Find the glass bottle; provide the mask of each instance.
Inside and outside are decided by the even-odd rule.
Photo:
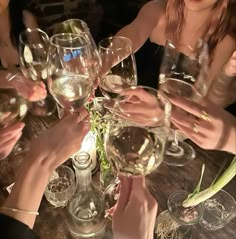
[[[103,236],[105,229],[106,224],[104,216],[105,212],[105,208],[104,201],[102,194],[92,183],[91,170],[91,165],[92,161],[89,154],[85,152],[80,152],[77,156],[76,160],[74,160],[73,164],[75,168],[77,177],[77,191],[69,202],[67,206],[67,221],[70,233],[73,238],[89,238],[97,236]]]

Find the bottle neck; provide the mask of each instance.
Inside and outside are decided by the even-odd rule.
[[[83,188],[85,188],[91,185],[92,183],[92,181],[91,170],[89,166],[87,169],[76,169],[77,179],[77,184],[80,189]]]

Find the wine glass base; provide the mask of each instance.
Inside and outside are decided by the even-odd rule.
[[[196,153],[192,146],[184,142],[178,142],[178,146],[173,146],[173,141],[168,141],[167,144],[167,149],[164,156],[164,160],[163,162],[170,166],[174,166],[181,167],[188,163],[190,161],[195,159],[196,155]],[[174,148],[175,147],[177,148]]]
[[[53,114],[56,110],[56,103],[52,96],[50,96],[48,95],[44,100],[40,100],[35,102],[30,102],[29,107],[29,112],[34,115],[37,116],[49,116]]]

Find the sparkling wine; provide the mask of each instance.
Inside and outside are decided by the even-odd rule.
[[[199,92],[201,91],[197,90],[193,83],[192,84],[180,79],[169,78],[165,78],[164,80],[160,82],[159,87],[159,89],[164,91],[165,92],[173,95],[177,94],[178,95],[192,100],[196,102],[197,102],[203,97],[203,93],[205,92]],[[203,88],[202,89],[203,91]]]
[[[163,159],[163,151],[164,145],[162,141],[154,130],[151,131],[145,128],[140,127],[136,126],[125,126],[113,130],[106,139],[107,140],[106,147],[107,156],[112,163],[116,170],[129,175],[145,175],[150,173],[157,168]]]
[[[82,105],[86,103],[86,102],[90,96],[93,90],[93,86],[91,81],[89,80],[87,76],[79,75],[66,75],[68,76],[59,77],[55,79],[54,80],[52,75],[52,81],[49,80],[49,88],[51,93],[59,104],[63,107],[72,111],[78,111],[78,110]]]
[[[21,120],[26,115],[27,111],[27,105],[26,100],[25,100],[20,96],[18,94],[15,89],[6,88],[4,89],[0,89],[0,128],[3,127],[10,125],[16,122]]]

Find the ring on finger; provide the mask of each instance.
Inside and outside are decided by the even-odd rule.
[[[206,121],[210,122],[211,120],[208,113],[206,111],[202,110],[201,113],[200,118]]]
[[[196,133],[200,132],[199,131],[199,124],[196,120],[193,124],[193,126],[192,130]]]

